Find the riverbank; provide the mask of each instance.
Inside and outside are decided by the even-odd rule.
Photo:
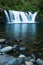
[[[0,64],[3,65],[3,64],[6,65],[18,65],[16,64],[23,65],[21,64],[25,65],[29,65],[27,64],[32,65],[43,65],[43,53],[39,53],[37,50],[37,48],[36,50],[34,46],[33,49],[31,46],[30,51],[28,46],[28,48],[22,45],[25,43],[21,42],[21,40],[15,40],[15,44],[11,46],[12,45],[8,45],[8,41],[5,39],[0,39]],[[22,44],[21,45],[21,43],[22,43]],[[43,50],[43,49],[42,48],[42,50]]]

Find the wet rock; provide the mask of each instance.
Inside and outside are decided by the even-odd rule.
[[[22,55],[19,56],[19,57],[23,62],[25,60],[26,56],[22,54]]]
[[[3,53],[11,51],[13,48],[12,46],[7,46],[9,47],[2,48],[1,51]]]
[[[14,59],[5,64],[6,65],[22,65],[22,61],[19,59]]]
[[[34,60],[36,58],[34,54],[31,54],[31,56]]]
[[[14,59],[16,59],[14,57],[6,54],[2,54],[4,55],[0,55],[0,65],[4,65]]]
[[[18,44],[16,44],[13,46],[13,50],[14,52],[19,50],[19,48]]]
[[[20,47],[19,50],[21,51],[25,51],[26,49],[26,47]]]
[[[2,46],[0,43],[0,48],[1,50]]]
[[[30,57],[26,57],[25,56],[24,61],[30,61],[31,57],[29,56]]]
[[[22,54],[22,55],[19,56],[19,58],[23,58],[26,57],[26,56]]]
[[[28,65],[33,65],[33,63],[29,61],[25,61],[25,64]]]
[[[41,60],[40,58],[36,60],[36,63],[39,65],[43,65],[43,60]]]
[[[8,41],[7,43],[6,39],[0,39],[0,44],[1,48],[3,48],[7,46],[8,46]]]
[[[3,44],[2,47],[3,48],[8,46],[8,44]]]
[[[32,61],[34,64],[35,60],[36,59],[32,59],[31,56],[27,57],[26,56],[22,54],[22,55],[19,56],[19,58],[25,61]]]
[[[20,52],[19,51],[14,52],[17,53],[15,54],[19,56],[20,54]]]
[[[6,41],[6,39],[0,39],[0,43],[5,43]]]
[[[23,60],[21,61],[30,61],[31,57],[29,57],[31,56],[27,57],[24,55],[20,55],[19,58]]]
[[[30,62],[35,63],[35,59],[30,59]]]

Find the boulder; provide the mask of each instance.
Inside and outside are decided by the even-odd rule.
[[[39,65],[43,65],[43,60],[39,58],[39,59],[36,60],[36,63]]]
[[[8,55],[4,53],[5,54],[0,55],[0,65],[22,65],[22,60],[20,58],[16,58],[10,55]]]
[[[21,60],[16,58],[17,59],[14,59],[5,64],[6,65],[22,65],[22,61]]]
[[[14,59],[16,59],[14,57],[6,54],[2,54],[1,56],[0,54],[0,65],[4,65]],[[9,65],[10,65],[10,64],[9,63]]]

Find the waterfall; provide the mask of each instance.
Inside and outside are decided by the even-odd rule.
[[[6,23],[35,23],[35,17],[36,19],[37,12],[32,13],[30,12],[24,12],[18,11],[8,10],[4,10],[6,17],[6,18],[8,22]]]

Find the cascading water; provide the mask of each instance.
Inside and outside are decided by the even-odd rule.
[[[8,22],[6,23],[35,23],[35,18],[37,14],[37,12],[33,13],[29,12],[24,12],[16,11],[8,10],[4,10],[6,17],[6,18]]]

